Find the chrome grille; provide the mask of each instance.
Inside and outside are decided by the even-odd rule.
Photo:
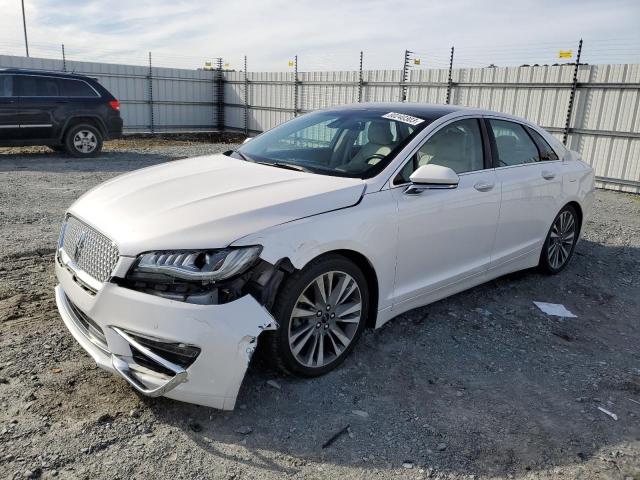
[[[117,246],[108,238],[70,215],[62,227],[60,247],[74,263],[76,267],[98,281],[103,282],[107,281],[116,265],[119,254]]]

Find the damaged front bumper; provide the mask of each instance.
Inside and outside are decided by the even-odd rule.
[[[150,396],[163,396],[177,400],[228,410],[233,410],[237,395],[261,331],[277,328],[272,315],[249,294],[228,303],[216,305],[199,305],[172,300],[136,291],[106,282],[95,294],[86,290],[75,281],[71,272],[56,261],[56,274],[60,283],[55,289],[58,309],[69,331],[101,368],[119,374],[141,393]]]

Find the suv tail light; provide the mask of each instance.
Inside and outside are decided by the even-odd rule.
[[[118,100],[117,99],[109,101],[109,106],[114,110],[119,111],[120,109],[120,104]]]

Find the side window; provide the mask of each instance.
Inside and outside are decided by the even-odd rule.
[[[484,159],[482,135],[477,119],[464,119],[445,126],[432,135],[420,148],[413,157],[405,166],[394,181],[395,184],[407,183],[411,174],[422,165],[433,164],[449,167],[457,173],[461,173],[480,170],[484,169]]]
[[[13,75],[0,75],[0,97],[9,97],[13,96],[12,91],[12,83]]]
[[[533,129],[526,127],[528,132],[536,143],[540,152],[540,159],[543,161],[560,160],[557,154],[545,139],[538,132]]]
[[[68,79],[58,79],[58,83],[60,88],[60,95],[67,97],[96,97],[97,95],[95,91],[84,81]]]
[[[500,166],[508,166],[524,164],[540,161],[539,151],[531,138],[522,125],[510,121],[496,120],[491,119],[489,123],[493,132],[497,149],[497,153]]]
[[[18,96],[28,96],[32,97],[51,96],[59,96],[59,91],[57,79],[49,77],[33,76],[26,76],[20,75],[15,77],[16,79],[16,88]]]

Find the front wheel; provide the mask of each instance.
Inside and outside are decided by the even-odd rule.
[[[302,270],[290,276],[283,285],[274,305],[274,315],[279,325],[278,331],[266,332],[267,352],[270,361],[282,371],[307,377],[319,376],[332,370],[342,363],[353,347],[364,329],[368,313],[369,297],[366,279],[361,271],[354,263],[339,255],[327,255],[312,262]]]
[[[75,157],[91,157],[99,154],[103,145],[103,139],[99,130],[94,126],[87,124],[79,124],[71,127],[65,136],[65,148],[68,153]]]
[[[572,257],[579,234],[579,228],[577,212],[574,207],[567,205],[557,214],[549,231],[542,250],[540,259],[539,266],[544,272],[551,274],[556,274],[563,270],[567,265]]]

